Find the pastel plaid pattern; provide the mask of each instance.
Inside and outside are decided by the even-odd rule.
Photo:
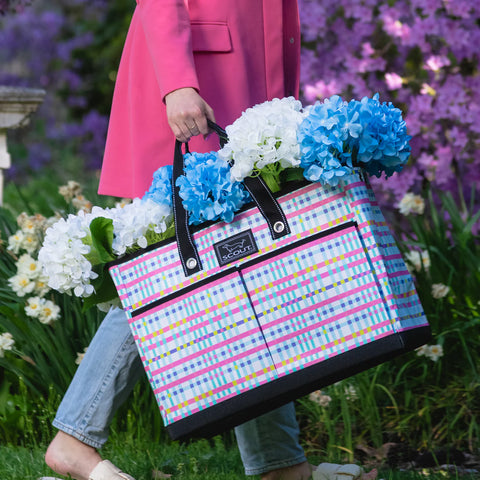
[[[360,176],[356,175],[349,182],[338,187],[325,187],[313,183],[278,198],[292,233],[273,242],[265,221],[256,207],[238,214],[231,224],[218,223],[199,230],[193,235],[205,270],[196,275],[185,278],[175,241],[145,252],[111,267],[110,272],[129,320],[146,371],[160,407],[164,423],[168,425],[258,386],[397,332],[427,324],[411,278],[370,187]],[[228,265],[219,267],[213,244],[250,229],[260,251]]]

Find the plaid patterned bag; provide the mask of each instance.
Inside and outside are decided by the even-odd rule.
[[[430,330],[412,280],[368,183],[360,172],[336,188],[306,182],[273,196],[259,179],[244,182],[256,203],[238,213],[231,223],[203,224],[191,232],[175,187],[174,192],[176,239],[159,243],[111,264],[110,272],[117,289],[168,432],[174,439],[215,434],[308,393],[422,345],[430,339]],[[177,144],[173,179],[183,171],[181,147]]]

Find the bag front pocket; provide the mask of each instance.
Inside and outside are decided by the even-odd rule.
[[[254,308],[279,376],[289,374],[385,336],[394,333],[388,313],[385,307],[383,294],[357,229],[355,222],[349,222],[341,226],[313,236],[272,253],[269,257],[243,266],[242,274]]]
[[[275,379],[277,374],[239,271],[231,270],[203,281],[154,303],[134,313],[131,320],[132,329],[148,376],[166,425]]]

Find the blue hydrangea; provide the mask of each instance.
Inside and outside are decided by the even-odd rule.
[[[358,115],[350,111],[347,104],[340,97],[335,95],[321,103],[317,102],[310,110],[308,115],[300,126],[297,135],[302,156],[300,165],[304,170],[304,177],[311,181],[319,181],[323,184],[337,185],[340,179],[344,178],[352,173],[352,163],[347,141],[350,135],[358,135],[361,127],[356,122]]]
[[[211,221],[222,220],[226,222],[232,222],[235,213],[249,200],[249,195],[242,184],[231,180],[230,166],[218,157],[216,152],[208,153],[191,153],[185,155],[185,174],[177,179],[177,183],[184,207],[189,212],[189,224],[199,224],[205,221]]]
[[[379,176],[383,172],[388,176],[402,169],[410,155],[410,137],[406,132],[406,125],[400,110],[389,103],[380,103],[377,94],[372,98],[364,97],[361,101],[353,100],[347,103],[336,94],[322,103],[318,102],[312,106],[308,115],[299,127],[297,136],[301,152],[301,166],[304,170],[304,176],[311,181],[319,181],[323,184],[337,185],[339,181],[352,173],[355,166],[362,166],[369,174]]]
[[[169,165],[160,168],[154,172],[152,184],[149,189],[144,195],[143,200],[148,198],[159,204],[163,205],[172,206],[172,193],[171,189],[172,173],[173,169],[171,165]]]
[[[378,93],[372,98],[365,97],[357,104],[361,122],[364,127],[358,141],[357,161],[370,175],[380,176],[383,171],[388,177],[395,172],[399,172],[408,161],[411,151],[410,143],[411,137],[407,133],[406,123],[403,119],[401,110],[397,108],[390,102],[380,103]]]

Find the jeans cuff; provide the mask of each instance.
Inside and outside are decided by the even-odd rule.
[[[105,441],[101,441],[101,442],[75,430],[75,429],[70,426],[64,424],[55,418],[52,422],[53,426],[67,434],[77,439],[83,443],[92,447],[96,449],[100,449],[104,445]]]
[[[307,461],[306,456],[302,455],[289,460],[283,460],[280,462],[277,461],[266,464],[261,467],[255,468],[249,468],[245,467],[245,474],[249,476],[254,475],[259,475],[275,470],[283,468],[289,467],[303,463]]]

